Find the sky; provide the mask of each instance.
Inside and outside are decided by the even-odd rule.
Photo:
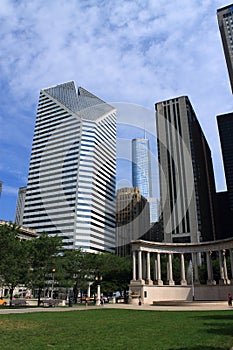
[[[117,182],[119,188],[130,183],[130,178],[125,171],[129,165],[131,137],[143,137],[144,128],[151,141],[151,149],[155,148],[153,137],[155,130],[154,104],[160,101],[184,95],[189,97],[208,142],[212,152],[217,192],[226,189],[217,124],[216,115],[231,112],[233,108],[233,101],[217,21],[216,10],[230,3],[219,0],[176,0],[172,1],[156,0],[117,0],[51,0],[46,2],[41,0],[1,0],[0,9],[0,138],[0,180],[4,181],[0,203],[0,219],[14,221],[18,187],[26,186],[39,92],[41,89],[73,80],[77,86],[81,86],[119,109],[118,115]]]

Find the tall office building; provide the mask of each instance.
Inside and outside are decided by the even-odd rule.
[[[70,82],[41,90],[39,100],[30,164],[23,222],[24,226],[36,229],[38,233],[45,231],[52,235],[62,236],[64,245],[68,248],[80,248],[88,252],[115,251],[115,185],[116,163],[116,110],[111,106],[81,87],[76,90],[74,82]]]
[[[151,171],[151,161],[150,156],[149,139],[132,139],[132,177],[133,187],[137,187],[140,189],[140,193],[146,198],[152,197]]]
[[[147,233],[150,228],[150,219],[149,206],[147,201],[141,194],[139,188],[132,188],[122,188],[117,191],[116,200],[116,212],[117,234],[117,238],[116,251],[117,255],[121,256],[125,256],[130,254],[131,250],[130,241],[139,239]]]
[[[26,186],[24,187],[20,187],[18,191],[18,194],[16,206],[15,223],[18,225],[22,226],[23,222],[23,218],[24,210],[25,200],[27,187]]]
[[[217,120],[220,138],[222,153],[225,173],[226,183],[227,185],[228,197],[230,208],[233,212],[233,113],[226,113],[228,114],[219,115],[217,116]]]
[[[151,156],[149,144],[149,140],[145,138],[138,138],[132,140],[132,179],[133,187],[139,188],[141,195],[147,199],[149,203],[150,209],[150,223],[158,221],[158,213],[157,211],[158,207],[156,198],[153,198],[152,191],[152,187],[151,164]]]
[[[217,205],[217,213],[216,218],[217,216],[217,229],[216,236],[218,240],[229,238],[233,238],[233,211],[230,207],[229,200],[229,192],[227,191],[221,191],[223,192],[218,192],[216,193]]]
[[[224,7],[217,10],[217,15],[220,32],[226,61],[229,76],[231,85],[232,93],[233,91],[233,4]]]
[[[149,200],[148,201],[150,209],[150,223],[152,224],[158,222],[159,222],[160,214],[160,203],[158,198],[151,197],[147,199]]]
[[[214,219],[215,201],[215,187],[211,153],[209,147],[188,97],[184,96],[157,103],[156,106],[156,117],[159,161],[160,165],[160,181],[161,209],[163,218],[164,242],[184,243],[193,242],[206,241],[215,239],[215,223]]]

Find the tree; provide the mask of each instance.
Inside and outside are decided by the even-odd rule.
[[[69,288],[72,288],[74,296],[74,301],[76,304],[78,295],[78,291],[83,288],[87,286],[87,281],[85,277],[88,273],[85,262],[85,257],[87,253],[82,252],[79,248],[75,250],[65,250],[62,259],[63,280],[64,281],[60,283]]]
[[[124,291],[124,295],[126,298],[126,290],[128,289],[128,285],[132,276],[132,264],[130,256],[126,257],[120,257],[114,254],[110,253],[104,253],[102,254],[94,254],[93,257],[94,276],[98,277],[102,277],[101,286],[102,292],[108,295],[115,291]],[[100,282],[96,281],[94,284],[94,286]]]
[[[12,305],[13,293],[16,286],[25,282],[29,266],[28,263],[28,242],[24,241],[19,238],[20,234],[20,227],[13,223],[9,223],[4,225],[0,226],[0,275],[4,281],[4,285],[8,286],[10,291],[10,305]]]
[[[109,294],[117,290],[127,290],[131,275],[131,258],[122,258],[110,253],[105,253],[97,254],[84,252],[80,250],[66,250],[62,258],[64,271],[64,285],[72,287],[74,295],[75,302],[77,302],[78,291],[84,292],[83,291],[87,290],[89,282],[93,282],[92,288],[96,289],[98,283],[101,283],[101,289],[104,294]],[[99,281],[101,276],[101,282]]]
[[[40,303],[42,291],[46,286],[46,283],[53,279],[52,273],[59,267],[59,262],[62,251],[62,238],[57,236],[50,236],[46,233],[42,233],[39,237],[31,241],[30,252],[30,268],[28,277],[28,281],[32,288],[38,288],[38,307]]]

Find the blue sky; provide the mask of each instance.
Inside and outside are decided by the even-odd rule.
[[[119,128],[118,156],[122,161],[122,168],[118,173],[118,181],[120,185],[131,181],[124,176],[123,166],[129,156],[129,151],[125,145],[129,145],[128,139],[133,136],[140,137],[145,124],[148,134],[154,132],[154,104],[162,100],[182,95],[188,95],[200,122],[212,151],[217,190],[225,190],[225,182],[216,119],[216,115],[232,111],[233,101],[216,18],[216,9],[230,4],[220,0],[179,0],[171,1],[157,0],[139,1],[89,0],[51,0],[46,2],[39,0],[1,0],[0,13],[1,30],[0,35],[0,148],[1,152],[0,171],[0,178],[3,182],[3,190],[0,202],[0,218],[6,220],[14,220],[16,200],[18,187],[26,185],[38,98],[40,89],[72,80],[104,100],[122,107],[127,111],[129,105],[146,111],[146,120],[136,113],[119,113],[119,123],[124,126]],[[127,135],[125,124],[130,126]],[[137,126],[133,135],[132,126]]]

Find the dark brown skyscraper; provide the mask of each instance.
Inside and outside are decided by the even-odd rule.
[[[158,144],[158,151],[160,167],[160,193],[161,209],[163,218],[164,242],[174,242],[178,243],[206,241],[215,239],[214,203],[215,199],[215,186],[211,154],[209,147],[188,97],[184,96],[157,103],[156,106],[156,117]]]
[[[217,118],[219,132],[223,159],[225,174],[226,181],[228,193],[228,197],[230,208],[233,212],[233,113],[227,113],[229,114],[218,115]]]
[[[221,35],[222,43],[228,70],[230,80],[232,92],[233,92],[233,4],[224,7],[217,10],[217,15],[219,27]]]

